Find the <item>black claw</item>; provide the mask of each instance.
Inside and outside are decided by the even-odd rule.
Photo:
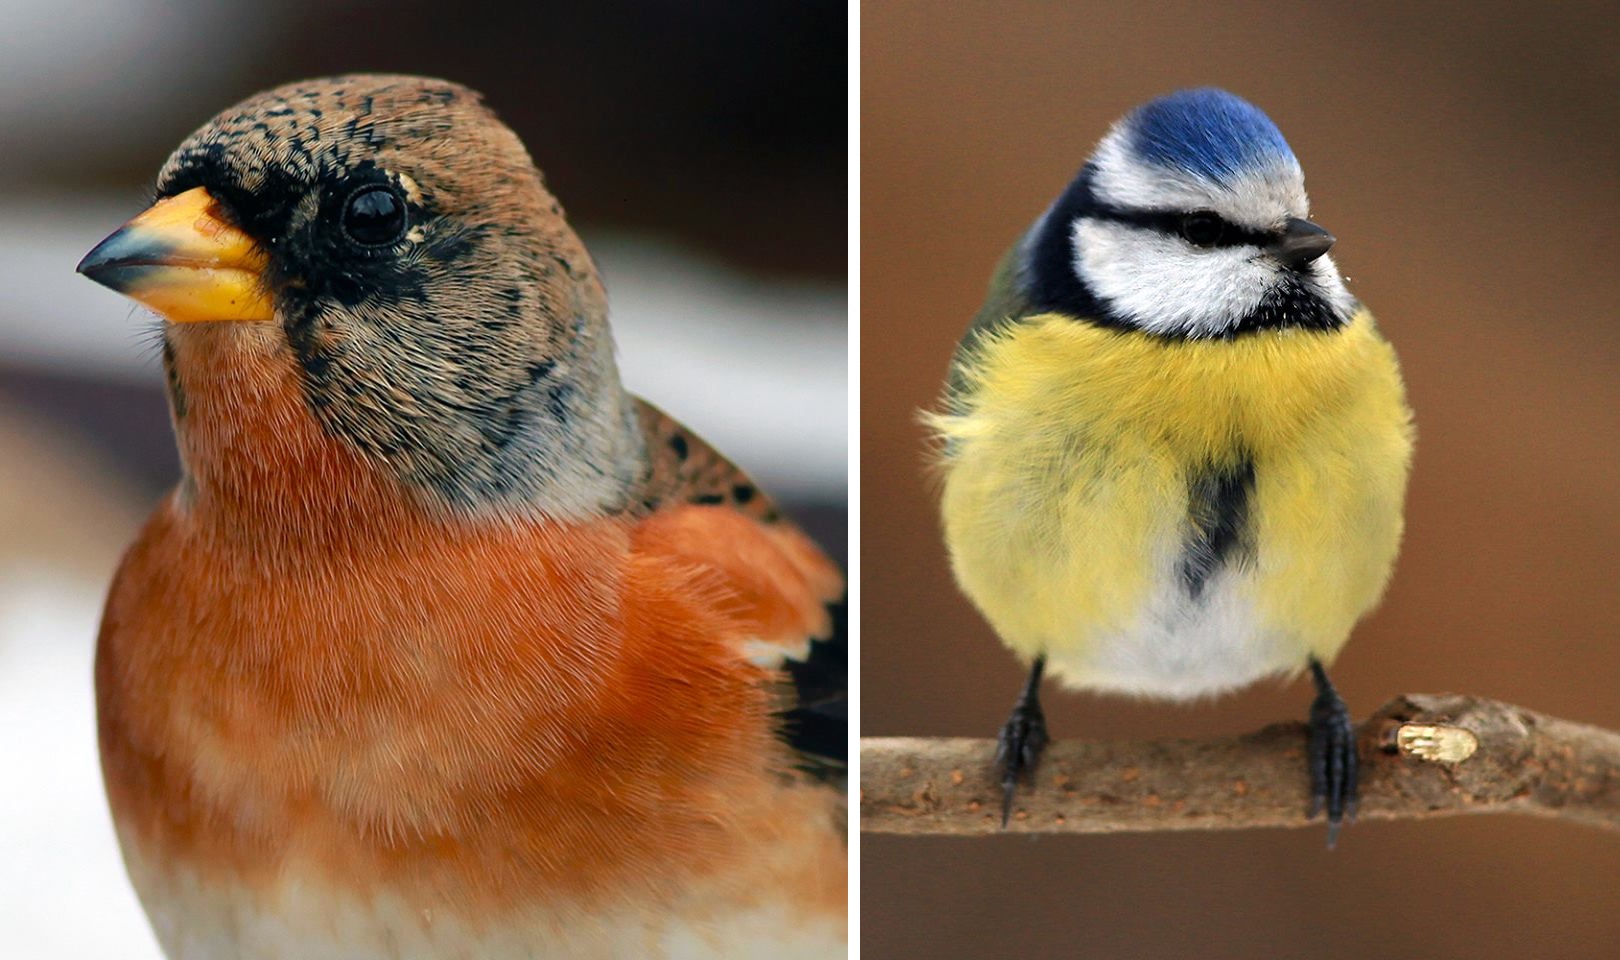
[[[1357,802],[1358,761],[1354,728],[1348,708],[1333,687],[1320,663],[1313,658],[1310,665],[1318,693],[1310,711],[1309,765],[1312,791],[1308,817],[1313,818],[1325,808],[1328,822],[1328,847],[1334,847],[1341,824],[1347,819],[1353,820]]]
[[[995,762],[1002,773],[1003,792],[1002,827],[1008,824],[1019,780],[1030,781],[1048,740],[1044,715],[1038,703],[1020,701],[1001,730]]]
[[[1035,660],[1029,680],[1010,717],[1000,732],[995,762],[1001,773],[1003,788],[1002,828],[1008,824],[1019,780],[1029,781],[1049,740],[1043,711],[1039,703],[1038,690],[1044,666],[1044,656]]]

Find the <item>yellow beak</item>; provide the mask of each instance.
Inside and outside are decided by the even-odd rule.
[[[113,233],[86,255],[76,271],[147,306],[173,322],[220,321],[265,321],[274,317],[263,274],[267,257],[247,235],[223,219],[217,203],[205,188],[197,187],[160,201]]]

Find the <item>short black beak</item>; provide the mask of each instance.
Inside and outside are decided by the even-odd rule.
[[[1286,223],[1283,231],[1266,248],[1267,253],[1292,269],[1301,269],[1326,253],[1335,244],[1335,236],[1313,222],[1298,218],[1290,218]]]

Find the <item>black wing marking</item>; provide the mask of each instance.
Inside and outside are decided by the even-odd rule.
[[[803,660],[787,659],[784,665],[792,684],[791,705],[782,711],[783,722],[781,734],[797,756],[801,770],[824,782],[842,784],[846,777],[847,764],[848,702],[847,679],[848,652],[847,609],[843,602],[828,605],[833,631],[828,638],[811,640],[808,656]]]

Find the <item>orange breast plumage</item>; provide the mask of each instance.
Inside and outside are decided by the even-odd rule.
[[[83,271],[164,311],[164,358],[184,474],[126,556],[108,599],[95,666],[101,747],[109,800],[132,878],[169,957],[829,957],[843,955],[846,881],[841,573],[746,476],[685,428],[620,387],[597,270],[515,137],[465,88],[420,78],[355,76],[278,88],[227,111],[185,142],[160,175],[157,204],[87,256]]]

